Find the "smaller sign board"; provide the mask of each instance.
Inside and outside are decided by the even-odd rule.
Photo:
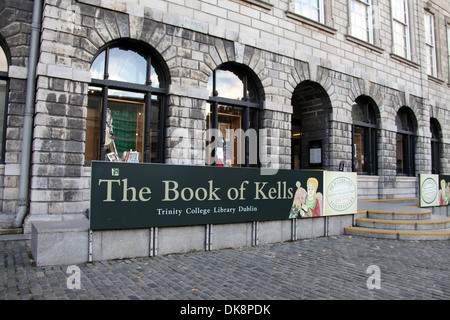
[[[357,173],[341,172],[335,172],[327,171],[325,174],[325,212],[327,216],[349,214],[357,212]]]
[[[438,200],[439,202],[438,193],[438,183],[439,175],[435,174],[421,174],[419,179],[420,187],[420,206],[423,207],[438,206]]]

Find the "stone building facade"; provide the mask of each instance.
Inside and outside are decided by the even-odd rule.
[[[134,117],[144,111],[143,120],[132,120],[143,139],[132,148],[141,150],[140,162],[205,165],[208,157],[208,129],[218,129],[225,124],[245,132],[254,128],[257,140],[257,161],[243,160],[239,165],[254,165],[268,168],[358,171],[359,199],[417,198],[417,174],[436,172],[450,175],[450,8],[447,1],[398,0],[302,0],[167,0],[43,0],[40,26],[32,23],[34,1],[0,0],[0,43],[4,58],[0,70],[4,116],[0,184],[0,228],[12,228],[20,205],[28,207],[23,229],[29,233],[32,221],[75,220],[88,216],[90,192],[90,160],[103,160],[110,150],[106,150],[106,105],[101,101],[138,106]],[[31,34],[33,29],[39,32],[39,47],[34,85],[35,99],[33,114],[29,175],[28,199],[19,199],[25,110]],[[211,87],[211,82],[230,75],[239,79],[244,90],[239,98],[227,96],[227,90],[215,90],[224,83]],[[115,74],[121,61],[127,69],[143,75],[138,80],[129,80],[125,74]],[[116,53],[136,55],[138,61],[128,69],[129,60],[122,60]],[[244,153],[250,154],[248,143]]]

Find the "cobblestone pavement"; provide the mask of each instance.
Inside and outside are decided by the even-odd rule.
[[[79,282],[73,279],[75,274],[65,266],[35,267],[30,262],[30,240],[10,241],[0,241],[0,300],[24,299],[29,300],[110,300],[114,299],[129,300],[137,299],[188,300],[297,300],[301,299],[318,300],[450,300],[450,241],[401,241],[339,236],[300,241],[214,251],[88,263],[77,265],[80,270]],[[382,282],[377,285],[377,275]],[[372,265],[380,268],[371,269]]]

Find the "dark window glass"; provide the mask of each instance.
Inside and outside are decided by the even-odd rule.
[[[414,151],[415,141],[415,128],[412,116],[411,111],[405,107],[404,107],[399,110],[396,120],[397,128],[397,141],[396,145],[397,149],[397,174],[401,175],[414,176],[415,174],[415,155]]]
[[[432,119],[430,123],[431,133],[432,133],[431,142],[431,147],[432,173],[435,174],[440,174],[440,127],[438,122],[434,119]]]
[[[352,164],[354,172],[361,174],[377,175],[377,130],[375,114],[373,110],[374,108],[368,99],[361,97],[363,98],[358,98],[352,109],[353,123],[353,160]]]

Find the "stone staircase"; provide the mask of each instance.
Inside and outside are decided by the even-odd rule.
[[[439,214],[433,214],[431,209],[418,207],[416,199],[408,199],[406,200],[390,200],[368,201],[362,201],[358,203],[358,215],[354,222],[354,226],[345,228],[344,235],[402,240],[446,240],[450,239],[450,218],[445,215]]]

